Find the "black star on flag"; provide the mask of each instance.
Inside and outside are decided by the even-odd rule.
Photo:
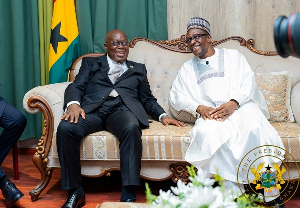
[[[53,49],[55,53],[56,54],[57,54],[58,42],[64,42],[68,41],[67,38],[66,38],[60,34],[61,22],[59,22],[52,31],[52,28],[51,31],[51,35],[50,42],[52,45]]]

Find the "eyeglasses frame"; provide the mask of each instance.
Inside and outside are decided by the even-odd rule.
[[[186,38],[185,43],[187,44],[191,43],[192,40],[198,40],[202,37],[210,35],[207,33],[203,34],[196,34],[192,37],[190,38]]]
[[[127,41],[111,41],[113,42],[109,42],[115,47],[117,47],[121,44],[124,48],[125,47],[129,46],[129,42]]]

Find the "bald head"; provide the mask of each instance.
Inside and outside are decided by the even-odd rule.
[[[126,35],[123,31],[119,30],[111,30],[113,31],[109,31],[106,35],[106,41],[104,45],[105,48],[109,57],[114,61],[118,63],[123,63],[127,59],[129,52],[128,40]]]
[[[109,31],[106,35],[106,40],[105,38],[106,42],[110,42],[115,35],[118,34],[122,35],[122,36],[126,37],[127,40],[127,36],[123,31],[116,29],[114,30]]]

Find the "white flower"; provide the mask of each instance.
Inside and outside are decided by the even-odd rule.
[[[231,200],[226,192],[223,187],[218,187],[212,188],[215,180],[207,177],[208,176],[206,172],[200,169],[199,169],[196,175],[192,177],[189,177],[191,183],[185,184],[180,180],[177,183],[177,187],[171,187],[171,189],[166,192],[160,190],[159,195],[155,200],[149,207],[158,208],[197,208],[201,207],[218,208],[238,208],[237,203]]]
[[[213,179],[208,178],[207,176],[208,176],[207,172],[202,170],[203,169],[198,169],[197,173],[195,177],[189,177],[189,180],[194,183],[194,182],[197,183],[197,182],[201,184],[203,186],[212,186],[214,184],[215,180]]]
[[[224,202],[223,205],[224,208],[238,208],[238,204],[236,202],[232,201],[226,201],[228,202]]]
[[[175,206],[174,207],[178,204],[181,203],[179,199],[173,194],[172,195],[171,190],[169,190],[166,192],[165,192],[161,190],[159,190],[159,194],[158,198],[154,201],[154,204],[160,204],[165,206],[166,207],[171,207]],[[168,205],[170,206],[167,206]]]
[[[236,202],[232,201],[232,199],[228,197],[228,195],[226,191],[225,193],[221,191],[220,187],[215,187],[212,193],[216,196],[216,200],[211,204],[210,208],[236,208],[238,207]]]
[[[185,185],[181,180],[178,180],[177,183],[177,187],[171,187],[172,192],[176,195],[180,197],[178,198],[181,198],[186,195],[186,193],[190,190],[189,186]]]
[[[186,202],[187,207],[193,208],[197,208],[203,206],[208,206],[212,204],[215,200],[216,199],[216,195],[211,193],[213,193],[213,188],[211,187],[204,187],[200,186],[198,187],[193,189],[190,193],[186,198],[185,202]]]

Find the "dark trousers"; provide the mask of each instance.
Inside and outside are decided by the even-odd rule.
[[[141,138],[142,134],[141,130],[139,126],[139,122],[135,115],[123,105],[116,107],[109,115],[104,115],[97,111],[86,114],[84,121],[80,116],[78,124],[71,124],[70,121],[61,121],[57,130],[57,147],[61,168],[61,182],[63,190],[68,190],[82,186],[82,181],[80,161],[80,140],[87,135],[98,131],[105,130],[109,131],[119,139],[120,159],[120,163],[122,182],[122,186],[133,185],[140,185],[140,170],[141,166],[142,144]]]
[[[17,141],[23,132],[26,126],[27,122],[27,120],[25,116],[13,106],[4,100],[0,96],[0,125],[3,129],[3,131],[0,136],[0,165],[1,167],[3,161],[9,152],[10,150]],[[0,178],[4,176],[5,176],[5,174],[0,166]]]

